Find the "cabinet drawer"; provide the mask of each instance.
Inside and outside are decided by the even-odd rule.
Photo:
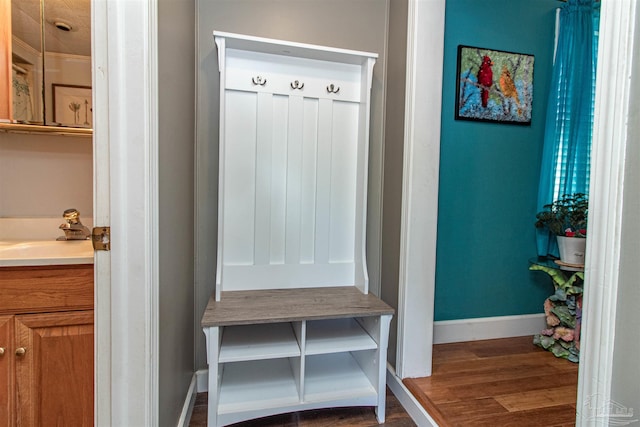
[[[93,308],[93,265],[77,265],[72,266],[15,267],[0,268],[0,313],[30,313],[87,309]]]

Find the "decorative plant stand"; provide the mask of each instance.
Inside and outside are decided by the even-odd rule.
[[[535,258],[530,260],[531,265],[529,269],[533,271],[543,271],[551,277],[556,292],[544,301],[544,309],[546,318],[547,328],[534,336],[533,343],[551,352],[557,357],[565,358],[574,363],[579,361],[581,321],[582,313],[582,300],[584,281],[584,274],[581,268],[574,268],[562,266],[549,259],[539,259]]]

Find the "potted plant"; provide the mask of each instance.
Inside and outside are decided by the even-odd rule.
[[[546,228],[557,237],[558,246],[560,253],[560,260],[568,264],[577,265],[584,265],[584,256],[586,244],[586,239],[588,211],[588,198],[584,193],[564,194],[557,200],[544,206],[544,210],[536,214],[536,221],[535,226],[538,228]]]

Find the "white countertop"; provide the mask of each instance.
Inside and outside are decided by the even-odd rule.
[[[19,266],[65,265],[74,264],[93,264],[94,256],[92,245],[90,240],[61,241],[51,240],[0,240],[0,267]]]

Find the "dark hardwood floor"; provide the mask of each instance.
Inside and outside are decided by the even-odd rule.
[[[298,426],[311,427],[344,427],[348,426],[361,427],[386,426],[399,427],[408,427],[416,425],[392,393],[387,388],[386,403],[386,422],[378,425],[373,407],[338,408],[304,411],[272,416],[250,421],[234,424],[234,427],[294,427]],[[198,393],[190,423],[190,427],[203,427],[207,425],[207,393]]]
[[[556,357],[532,344],[532,336],[435,345],[433,356],[434,367],[432,377],[403,380],[404,384],[441,427],[473,427],[477,426],[496,427],[566,427],[575,425],[578,365]],[[279,427],[378,426],[373,408],[340,408],[299,412],[274,416],[236,424],[233,427]],[[403,427],[415,425],[396,398],[387,390],[387,416],[385,426]],[[197,397],[189,427],[206,427],[207,411],[207,393],[200,393]]]
[[[405,385],[441,427],[474,426],[507,427],[575,426],[578,365],[563,359],[559,359],[532,344],[532,336],[513,338],[435,345],[433,356],[433,373],[431,377],[404,380]]]

